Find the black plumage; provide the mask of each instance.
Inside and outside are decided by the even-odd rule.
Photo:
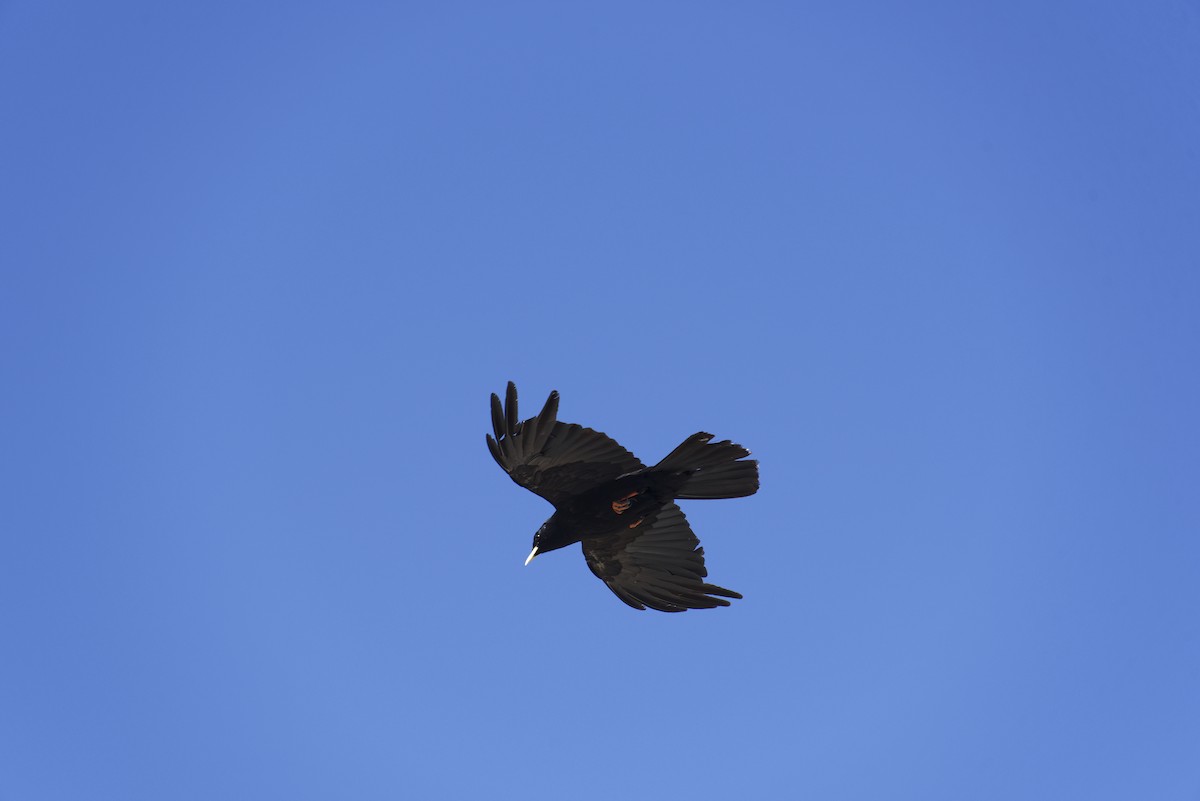
[[[610,437],[589,428],[556,421],[560,395],[553,391],[538,416],[519,421],[516,386],[509,382],[504,404],[495,393],[490,397],[494,436],[487,435],[488,448],[497,462],[515,482],[553,503],[556,511],[535,534],[530,557],[580,542],[588,567],[625,603],[635,608],[672,612],[729,605],[728,598],[741,598],[741,594],[706,582],[704,551],[675,500],[733,498],[755,494],[759,486],[757,461],[744,458],[751,452],[727,440],[712,443],[713,435],[702,432],[692,435],[655,466],[648,467]]]

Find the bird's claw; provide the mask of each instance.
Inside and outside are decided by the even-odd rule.
[[[632,505],[632,501],[628,500],[633,498],[638,494],[637,492],[633,492],[612,502],[611,505],[614,513],[619,515],[625,513]]]

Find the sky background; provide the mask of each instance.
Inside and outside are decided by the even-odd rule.
[[[945,801],[1200,799],[1200,3],[1189,2],[819,3],[80,3],[0,3],[0,800],[777,798]],[[745,593],[731,608],[672,615],[629,610],[589,573],[576,547],[521,565],[549,505],[511,483],[487,454],[488,397],[513,379],[532,415],[552,388],[562,392],[561,419],[602,430],[651,463],[698,429],[746,444],[761,461],[762,491],[750,499],[684,503],[716,583]]]

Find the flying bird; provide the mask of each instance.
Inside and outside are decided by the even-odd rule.
[[[537,555],[581,542],[587,566],[621,600],[633,608],[673,612],[730,605],[729,598],[742,599],[739,593],[706,582],[704,551],[675,500],[737,498],[754,494],[759,489],[758,464],[747,449],[728,440],[712,442],[713,435],[701,431],[689,437],[657,464],[650,468],[608,436],[592,429],[556,421],[560,394],[553,390],[538,416],[519,421],[516,385],[509,381],[504,405],[496,394],[490,395],[493,433],[486,436],[491,455],[514,482],[548,500],[556,510],[536,532],[526,566]]]

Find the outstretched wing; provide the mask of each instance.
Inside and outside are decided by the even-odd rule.
[[[492,421],[495,437],[487,435],[488,446],[494,458],[516,483],[534,492],[557,506],[582,492],[624,474],[645,467],[635,456],[604,434],[575,424],[564,424],[556,420],[559,398],[557,391],[552,392],[541,412],[535,417],[519,423],[516,387],[509,381],[503,408],[497,394],[491,394]]]
[[[639,525],[616,534],[582,541],[583,553],[590,569],[625,603],[639,610],[649,607],[660,611],[671,612],[731,605],[725,598],[743,598],[739,593],[705,582],[706,572],[702,548],[676,503],[669,503]]]

